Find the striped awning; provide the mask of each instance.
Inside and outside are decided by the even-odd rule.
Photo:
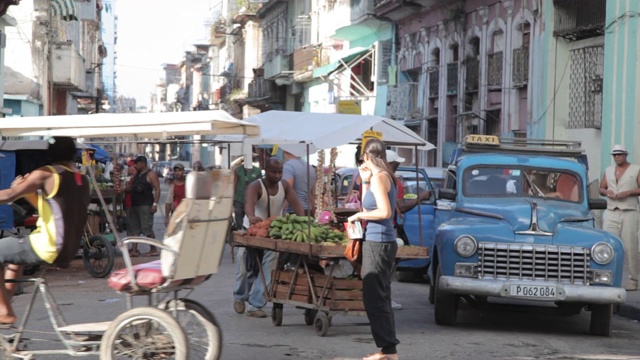
[[[74,0],[50,0],[52,15],[56,17],[60,17],[63,20],[67,21],[71,21],[78,20],[78,15],[76,6]]]

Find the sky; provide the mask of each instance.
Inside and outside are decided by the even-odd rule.
[[[204,24],[211,21],[213,12],[220,4],[220,0],[186,0],[178,2],[174,0],[118,0],[115,4],[115,12],[118,17],[117,28],[117,55],[116,66],[117,78],[116,83],[118,95],[136,98],[137,106],[150,106],[150,94],[154,92],[155,86],[163,77],[162,64],[178,63],[183,59],[184,51],[194,50],[193,44],[205,42],[208,31]]]

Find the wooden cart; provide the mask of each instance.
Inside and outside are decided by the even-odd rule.
[[[305,309],[304,320],[307,325],[313,325],[318,335],[325,336],[331,324],[332,316],[337,314],[350,315],[365,315],[364,309],[362,287],[362,280],[358,278],[338,278],[333,275],[334,270],[344,257],[345,246],[335,245],[334,246],[294,242],[290,241],[247,236],[237,231],[234,235],[234,245],[257,248],[274,251],[294,253],[307,256],[300,256],[294,268],[282,270],[278,269],[274,270],[270,286],[264,288],[268,289],[267,298],[272,304],[272,321],[275,326],[281,326],[283,318],[283,306],[286,304]],[[398,248],[397,258],[428,258],[428,248],[408,246]],[[308,259],[325,259],[329,260],[329,274],[314,272],[309,266]],[[262,275],[262,281],[266,281]]]

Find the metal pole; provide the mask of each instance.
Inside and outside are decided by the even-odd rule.
[[[53,33],[53,27],[52,20],[53,22],[52,9],[51,3],[49,0],[48,5],[48,18],[49,20],[48,25],[49,29],[48,34],[49,34],[47,47],[48,57],[48,108],[47,115],[53,115],[53,53],[52,46],[54,34]]]
[[[415,145],[415,160],[416,180],[418,201],[417,205],[418,209],[418,215],[419,237],[419,245],[423,247],[423,240],[422,221],[421,206],[421,202],[419,198],[420,197],[419,178],[419,165],[418,167],[419,160],[418,151],[418,147],[419,146]],[[427,180],[425,177],[425,185],[427,185]]]

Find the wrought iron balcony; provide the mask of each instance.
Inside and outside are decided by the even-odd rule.
[[[465,79],[465,88],[467,92],[474,92],[478,91],[479,87],[479,78],[480,80],[479,74],[480,64],[478,59],[471,58],[465,61],[466,72]]]
[[[449,95],[453,94],[457,94],[458,90],[458,64],[457,62],[455,63],[451,63],[447,64],[447,94]]]
[[[248,88],[248,98],[252,99],[267,98],[271,96],[274,83],[273,81],[262,78],[257,78],[249,83]]]
[[[502,86],[503,64],[503,51],[499,51],[488,55],[488,71],[487,86]]]
[[[606,18],[606,0],[554,0],[555,14],[554,35],[562,37],[573,41],[602,35],[604,34]]]
[[[439,72],[437,68],[434,70],[432,70],[428,72],[429,78],[429,97],[433,98],[434,97],[438,97],[439,95]]]
[[[528,83],[529,67],[529,47],[521,47],[513,50],[513,81],[514,85],[523,85]]]

